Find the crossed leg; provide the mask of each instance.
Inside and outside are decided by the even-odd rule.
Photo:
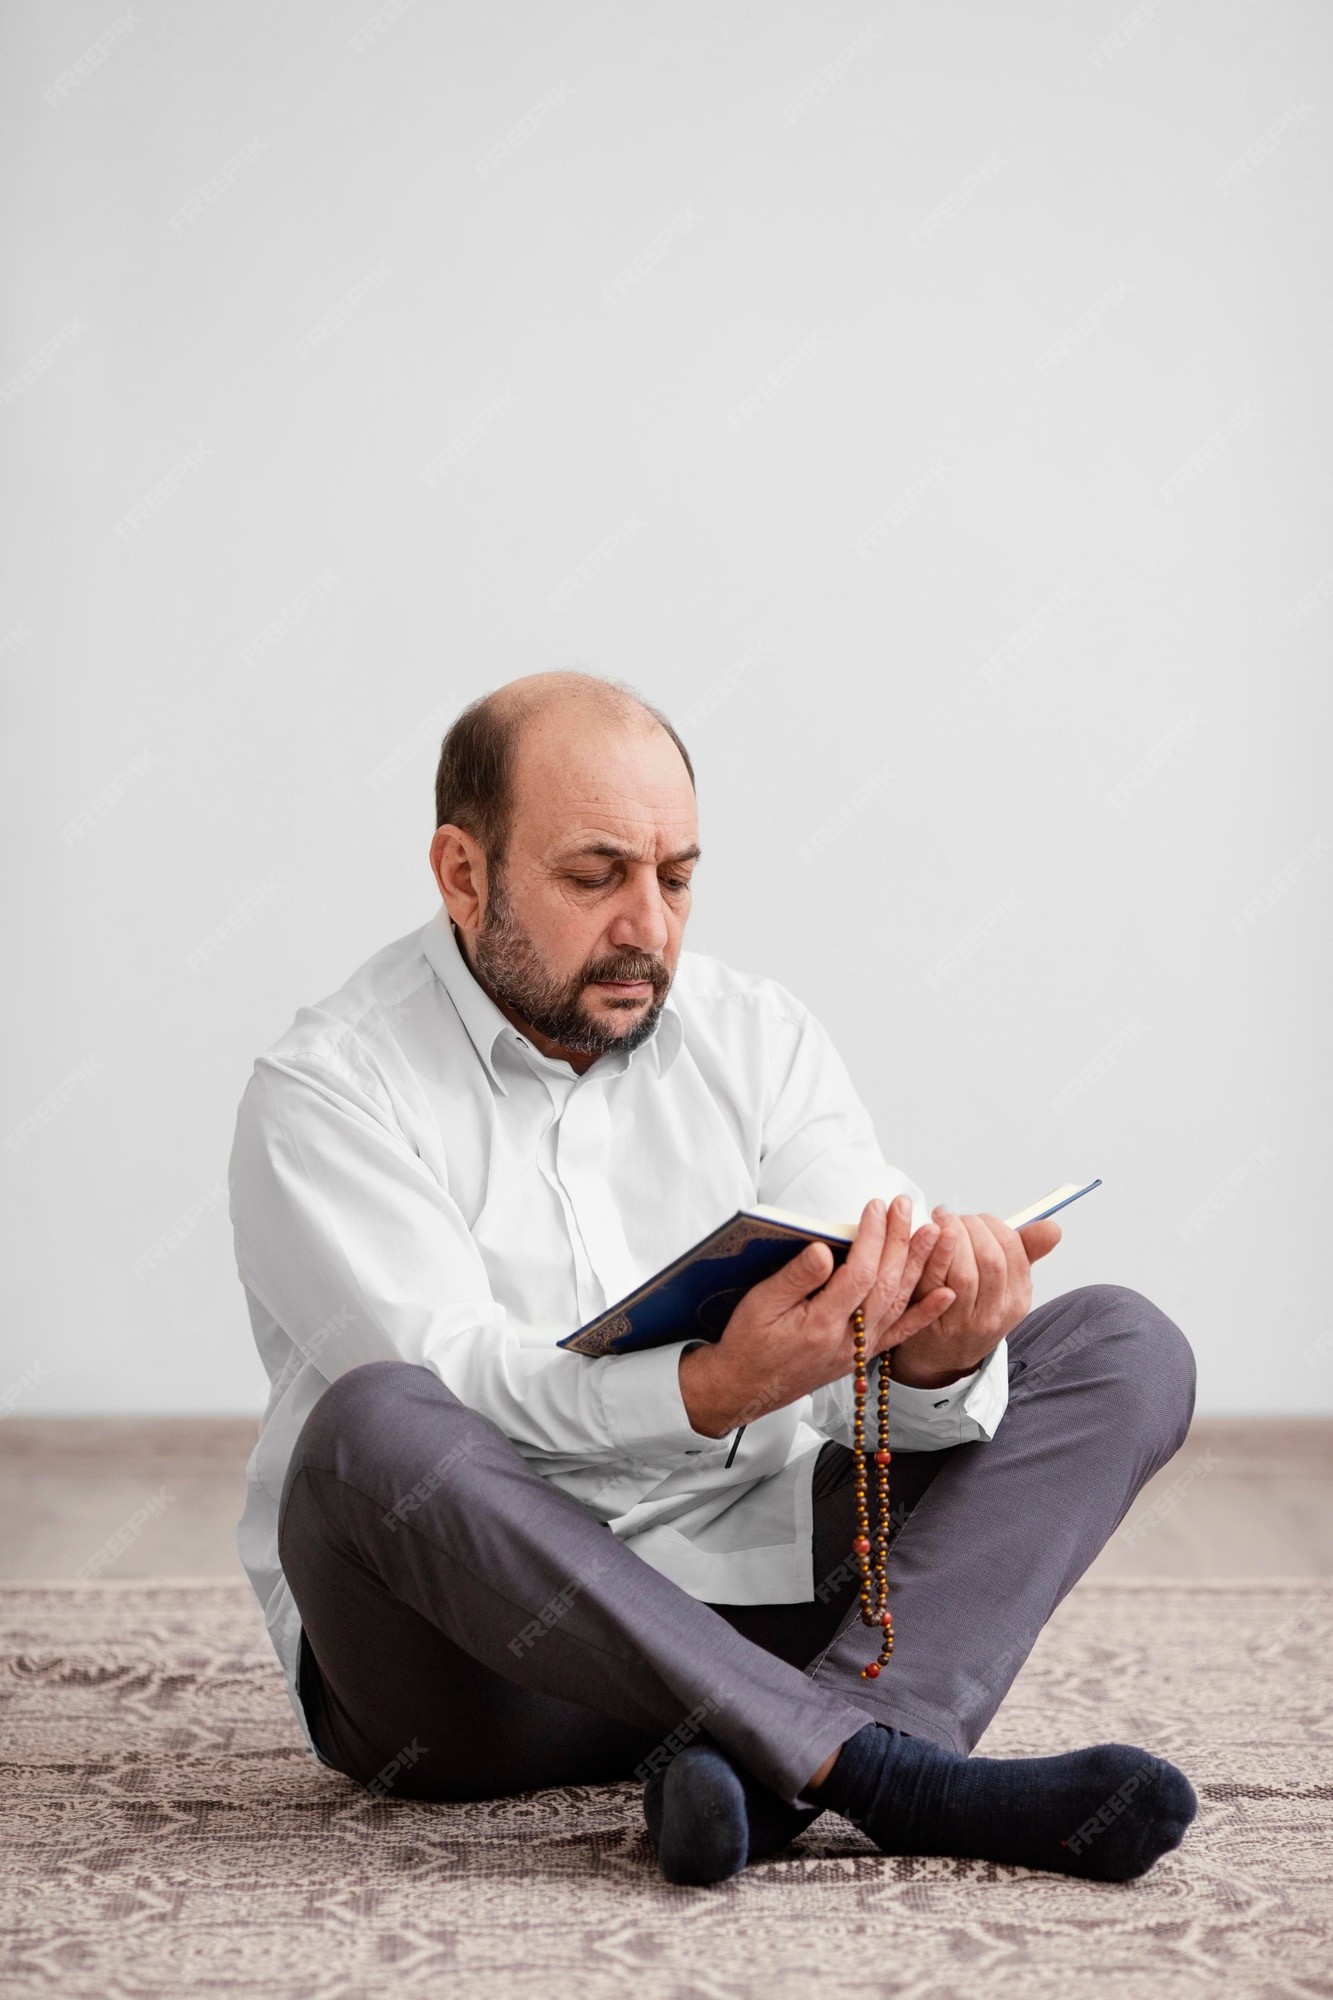
[[[895,1539],[889,1562],[897,1641],[892,1667],[875,1683],[859,1677],[868,1647],[844,1550],[851,1543],[851,1453],[827,1445],[819,1458],[815,1495],[815,1597],[808,1605],[740,1607],[703,1605],[646,1565],[586,1510],[540,1477],[491,1423],[463,1407],[430,1371],[391,1361],[355,1369],[332,1384],[305,1425],[286,1478],[280,1520],[280,1555],[303,1621],[301,1695],[320,1754],[365,1784],[393,1765],[398,1795],[458,1799],[631,1776],[668,1740],[702,1730],[779,1799],[796,1803],[812,1773],[871,1719],[957,1751],[971,1750],[1053,1609],[1105,1542],[1144,1481],[1179,1448],[1193,1407],[1193,1359],[1180,1331],[1138,1293],[1095,1285],[1039,1306],[1011,1336],[1011,1407],[992,1442],[894,1458]],[[400,1498],[413,1488],[426,1497],[406,1516]]]

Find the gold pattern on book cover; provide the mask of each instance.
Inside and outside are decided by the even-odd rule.
[[[597,1358],[611,1352],[614,1342],[632,1332],[632,1322],[628,1314],[622,1312],[583,1335],[576,1351]]]
[[[743,1216],[737,1218],[699,1258],[700,1262],[732,1257],[740,1252],[750,1243],[757,1240],[774,1240],[791,1241],[800,1233],[787,1226],[779,1225],[757,1218]]]

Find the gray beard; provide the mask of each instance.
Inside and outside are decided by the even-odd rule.
[[[561,980],[545,965],[528,934],[516,923],[503,885],[497,880],[490,889],[484,925],[471,941],[476,970],[488,988],[543,1037],[573,1053],[599,1056],[614,1049],[633,1050],[645,1042],[655,1029],[671,983],[671,975],[660,959],[628,949],[588,961],[574,977]],[[586,1008],[584,988],[597,980],[651,980],[653,1000],[643,1014],[621,1030],[593,1018]],[[629,1012],[642,1003],[610,1000],[607,1005]]]

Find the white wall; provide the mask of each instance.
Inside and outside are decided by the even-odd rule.
[[[440,731],[466,699],[518,673],[571,662],[630,679],[675,716],[698,758],[706,849],[692,942],[789,983],[834,1029],[896,1159],[940,1198],[1008,1213],[1067,1175],[1105,1175],[1042,1276],[1041,1296],[1101,1277],[1144,1288],[1189,1331],[1209,1411],[1329,1409],[1333,1378],[1325,1261],[1328,833],[1326,695],[1333,614],[1327,249],[1333,13],[1319,0],[893,5],[750,0],[429,6],[365,0],[136,9],[30,2],[7,9],[3,71],[9,295],[3,349],[6,943],[4,1404],[15,1411],[256,1410],[262,1397],[220,1199],[236,1104],[255,1053],[374,949],[430,916],[431,782]]]

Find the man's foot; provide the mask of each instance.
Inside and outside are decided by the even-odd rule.
[[[700,1885],[718,1882],[785,1846],[822,1813],[823,1805],[791,1806],[708,1743],[691,1744],[648,1780],[644,1795],[645,1818],[664,1878],[674,1883]]]
[[[1171,1764],[1131,1745],[1104,1744],[1054,1757],[1026,1759],[966,1758],[881,1723],[869,1723],[848,1740],[816,1795],[820,1804],[835,1809],[861,1827],[885,1853],[981,1858],[1105,1881],[1122,1881],[1144,1874],[1162,1854],[1178,1846],[1197,1810],[1197,1797],[1187,1778]]]

